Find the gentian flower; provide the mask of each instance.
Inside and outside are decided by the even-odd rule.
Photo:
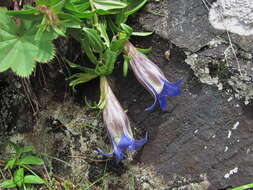
[[[152,106],[148,107],[149,108],[145,109],[149,111],[154,109],[158,101],[162,110],[166,112],[168,100],[168,96],[179,96],[181,93],[179,86],[181,85],[182,81],[183,80],[181,80],[174,82],[169,82],[159,67],[145,56],[145,55],[141,53],[128,41],[129,42],[126,42],[124,47],[124,51],[130,58],[130,65],[137,79],[151,94],[155,99],[155,100]]]
[[[99,154],[107,156],[112,156],[113,154],[117,157],[116,158],[117,163],[124,159],[126,156],[125,152],[127,149],[131,151],[132,152],[136,151],[137,148],[143,145],[147,142],[147,134],[146,137],[140,140],[135,140],[133,137],[133,133],[132,133],[129,120],[125,112],[118,101],[111,89],[106,78],[105,77],[101,77],[101,83],[100,81],[101,89],[101,93],[104,100],[103,117],[104,122],[111,137],[112,142],[113,146],[113,151],[110,153],[106,153],[99,149],[98,150]]]

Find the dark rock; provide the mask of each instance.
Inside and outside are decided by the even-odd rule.
[[[176,1],[172,0],[168,0],[168,11],[167,9],[168,15],[168,34],[169,40],[173,43],[182,48],[186,48],[189,50],[194,52],[200,49],[208,43],[212,39],[217,35],[223,33],[214,29],[211,25],[208,20],[208,11],[202,1],[196,0],[180,0]]]
[[[208,11],[202,1],[196,0],[180,0],[176,1],[172,0],[163,0],[158,3],[156,2],[152,2],[147,5],[147,9],[163,14],[160,16],[155,15],[145,12],[141,13],[138,20],[145,29],[149,30],[153,30],[162,37],[167,39],[179,47],[195,52],[202,48],[204,46],[217,35],[224,33],[224,31],[218,31],[212,27],[208,20]]]
[[[232,95],[248,104],[253,97],[252,62],[252,52],[253,54],[252,43],[253,39],[252,36],[239,36],[238,34],[228,33],[223,30],[217,30],[210,24],[208,19],[209,9],[214,1],[184,0],[175,1],[173,0],[168,0],[166,1],[152,2],[147,5],[146,9],[151,10],[155,12],[162,13],[163,17],[155,15],[150,13],[144,12],[139,15],[138,21],[146,30],[153,30],[162,37],[167,39],[178,47],[183,48],[188,54],[195,53],[187,57],[186,63],[190,65],[193,70],[195,75],[200,79],[202,83],[218,86],[219,89],[226,88],[231,88],[236,93],[229,93]],[[213,46],[217,40],[219,38],[220,43]],[[220,72],[219,65],[226,74]],[[212,70],[212,68],[218,68],[218,69]],[[242,52],[242,56],[240,56],[240,52]],[[191,61],[192,57],[195,61]],[[164,29],[167,25],[167,30]],[[248,54],[249,56],[244,56]],[[250,59],[245,59],[247,57]]]
[[[249,36],[241,36],[234,34],[230,34],[232,41],[233,42],[236,44],[245,51],[253,53],[253,47],[252,42],[253,44],[253,35]],[[225,36],[223,37],[227,39],[227,36]]]
[[[234,100],[228,101],[229,97],[216,88],[201,84],[192,79],[192,74],[189,68],[183,66],[182,60],[185,58],[179,54],[174,54],[170,64],[159,56],[161,50],[166,51],[166,42],[162,43],[158,40],[157,47],[153,54],[149,55],[165,72],[168,79],[172,81],[183,77],[187,79],[182,86],[183,92],[180,97],[169,99],[169,112],[163,114],[158,107],[151,113],[144,112],[144,109],[152,103],[153,98],[143,91],[137,81],[132,79],[131,73],[127,79],[121,80],[116,83],[122,92],[118,95],[122,102],[133,102],[127,105],[128,114],[133,121],[138,124],[135,128],[149,131],[149,142],[144,148],[139,160],[146,165],[152,165],[156,170],[158,176],[162,175],[169,189],[204,189],[221,189],[231,186],[235,187],[243,184],[250,183],[253,172],[251,165],[253,165],[251,151],[253,142],[252,137],[253,116],[251,112],[252,105],[242,107],[238,101]],[[199,184],[207,180],[208,182],[196,187],[190,186],[195,183]],[[172,49],[172,53],[181,51]],[[154,39],[150,44],[154,43],[158,39]],[[121,90],[123,85],[126,90]],[[239,121],[239,126],[235,125]]]

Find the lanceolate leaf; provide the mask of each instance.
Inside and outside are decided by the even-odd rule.
[[[118,25],[122,23],[125,23],[127,20],[128,16],[129,16],[135,13],[145,5],[148,1],[149,0],[128,0],[128,5],[121,14],[117,14],[116,19],[116,24],[118,24]]]
[[[138,51],[144,54],[148,54],[152,52],[152,48],[145,49],[143,48],[137,48]]]
[[[6,71],[7,69],[11,69],[18,75],[22,77],[26,77],[30,75],[34,69],[36,65],[36,61],[41,62],[47,62],[53,59],[55,53],[54,50],[54,46],[51,41],[56,37],[50,33],[46,31],[42,33],[40,37],[36,40],[34,39],[37,31],[36,25],[32,21],[28,20],[22,20],[21,24],[17,25],[6,13],[6,9],[0,9],[0,72]]]
[[[103,66],[97,66],[95,70],[98,76],[99,75],[110,75],[112,72],[114,68],[114,65],[116,61],[117,57],[117,53],[112,51],[108,49],[104,52],[103,56],[103,60],[104,64]]]
[[[75,64],[68,60],[69,59],[63,58],[64,61],[72,68],[78,69],[84,72],[92,74],[96,74],[94,69],[79,65],[80,64]]]
[[[120,25],[122,29],[126,32],[127,36],[131,36],[133,32],[133,29],[129,26],[127,24],[121,23]]]
[[[103,0],[92,0],[93,5],[97,8],[95,9],[100,9],[106,11],[114,9],[119,9],[124,8],[128,5],[127,4],[119,0],[105,0],[107,1]]]
[[[24,183],[27,184],[44,184],[45,183],[43,179],[38,176],[30,175],[26,175],[24,178]]]
[[[130,0],[130,4],[129,2],[130,7],[128,7],[129,10],[124,13],[127,17],[128,16],[135,13],[145,5],[148,1],[149,0]]]
[[[13,179],[8,179],[10,180],[4,180],[4,181],[0,183],[0,188],[12,188],[16,187],[16,184],[15,184]]]
[[[89,45],[91,49],[95,52],[99,52],[98,53],[103,51],[104,49],[103,43],[97,31],[93,29],[87,28],[83,28],[84,34],[85,39],[87,44],[85,45]]]
[[[66,3],[64,8],[73,15],[79,18],[90,18],[95,15],[95,11],[88,10],[90,7],[90,3],[88,2],[82,2],[81,4],[77,4],[77,5],[71,2],[67,2],[69,3]]]
[[[17,14],[17,16],[20,15],[29,15],[37,13],[38,13],[40,12],[36,9],[32,7],[28,9],[18,10],[12,10],[7,12],[8,15],[16,16]]]
[[[17,184],[18,187],[21,188],[23,183],[24,177],[24,168],[20,168],[16,170],[14,174],[14,183]]]
[[[152,32],[133,32],[132,35],[137,36],[148,36],[154,33]]]
[[[53,12],[57,14],[58,13],[59,13],[64,6],[66,2],[66,0],[61,0],[57,2],[53,5],[50,7],[55,11]]]
[[[97,77],[99,75],[87,73],[77,73],[73,75],[68,78],[68,80],[72,80],[69,85],[70,86],[74,87],[72,88],[74,89],[76,85],[83,83],[85,83]]]
[[[121,38],[123,39],[116,40],[111,42],[110,46],[110,50],[114,52],[118,55],[122,52],[125,42],[129,39],[125,38]]]
[[[15,165],[30,165],[28,164],[36,165],[40,165],[44,164],[44,161],[41,159],[35,156],[28,155],[23,157],[15,163],[17,164]]]

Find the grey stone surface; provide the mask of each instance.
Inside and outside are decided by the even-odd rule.
[[[162,13],[163,16],[158,16],[145,12],[140,15],[139,21],[143,27],[149,30],[154,30],[158,34],[167,39],[181,48],[185,48],[191,51],[196,51],[198,50],[207,43],[218,34],[220,34],[223,32],[215,30],[209,23],[208,18],[208,11],[204,5],[201,0],[162,0],[158,3],[153,1],[146,7],[149,9],[156,12]]]
[[[252,54],[244,52],[243,50],[239,49],[235,46],[232,49],[228,42],[224,41],[220,39],[217,39],[210,42],[206,49],[197,53],[187,55],[186,63],[190,65],[195,74],[200,80],[202,82],[206,84],[215,85],[221,90],[223,89],[228,90],[228,86],[234,90],[234,93],[229,93],[242,100],[247,104],[253,99],[253,73]]]
[[[252,138],[253,114],[253,105],[249,103],[246,107],[230,94],[226,85],[234,86],[234,90],[238,89],[237,94],[244,92],[248,95],[249,89],[247,85],[252,85],[250,74],[252,77],[252,52],[247,52],[251,47],[247,38],[243,40],[243,47],[236,42],[233,47],[241,65],[241,71],[244,77],[239,80],[238,66],[225,34],[219,39],[213,38],[221,31],[213,31],[207,20],[207,10],[200,0],[179,1],[169,0],[160,0],[160,2],[152,2],[147,7],[152,10],[167,15],[164,17],[158,16],[145,12],[138,15],[142,17],[137,19],[148,30],[154,30],[166,40],[154,36],[148,40],[134,41],[140,47],[153,47],[153,52],[148,56],[162,68],[169,81],[175,81],[184,77],[181,96],[169,99],[168,112],[161,112],[159,108],[150,113],[143,110],[153,103],[153,99],[135,79],[130,70],[127,78],[123,77],[121,70],[114,73],[117,78],[114,91],[131,119],[135,138],[143,137],[148,130],[149,142],[131,158],[125,160],[123,164],[117,165],[111,161],[104,163],[95,151],[97,147],[110,148],[110,141],[98,117],[97,112],[83,107],[83,95],[79,101],[82,105],[78,105],[65,94],[65,81],[63,77],[49,79],[52,71],[57,76],[54,69],[48,73],[48,84],[51,88],[39,95],[42,106],[35,127],[28,130],[18,131],[7,136],[11,140],[34,146],[36,151],[42,151],[69,162],[71,166],[56,161],[52,162],[53,171],[57,173],[78,181],[80,176],[86,176],[92,183],[102,177],[106,171],[111,175],[98,185],[110,189],[125,190],[128,186],[136,189],[159,190],[174,190],[191,189],[212,190],[223,189],[229,186],[233,187],[252,182],[253,172],[253,142]],[[32,116],[26,117],[22,115],[16,124],[22,129],[26,129],[25,126],[31,126],[28,120]],[[79,92],[94,95],[94,89],[98,89],[98,86],[94,85],[89,88],[79,89]],[[171,58],[168,62],[163,56],[165,51],[171,48]],[[1,142],[4,132],[8,129],[0,121],[1,133]],[[0,99],[2,100],[7,89],[0,86]],[[213,84],[227,90],[221,91],[216,88],[202,83]],[[97,129],[90,128],[83,124],[93,124]],[[173,42],[174,46],[168,43],[168,39]],[[10,114],[15,114],[14,110],[9,110]],[[204,30],[205,26],[209,30]]]
[[[227,39],[226,31],[218,30],[213,27],[209,22],[208,16],[209,12],[208,10],[212,4],[213,0],[204,1],[198,0],[180,0],[176,1],[172,0],[160,0],[159,2],[151,1],[146,7],[146,9],[161,14],[160,16],[152,14],[147,11],[142,11],[138,16],[138,21],[145,29],[155,31],[159,35],[164,38],[169,40],[179,47],[184,48],[190,51],[195,52],[202,48],[210,41],[214,38],[218,36],[222,36],[223,38]],[[252,44],[253,40],[252,36],[241,36],[233,34],[230,34],[232,41],[245,51],[252,52],[253,48]],[[208,2],[206,5],[202,2]]]
[[[234,34],[230,34],[231,39],[234,44],[235,44],[243,50],[247,52],[249,52],[253,53],[253,35],[249,36],[241,36]],[[228,39],[228,36],[226,35],[225,34],[224,39]]]
[[[190,65],[195,74],[203,83],[211,85],[216,85],[219,89],[223,89],[223,87],[232,89],[235,93],[234,96],[245,101],[246,104],[253,98],[252,93],[252,86],[253,82],[252,78],[253,62],[252,56],[246,57],[244,55],[253,55],[253,36],[241,36],[221,30],[216,30],[209,22],[208,15],[211,4],[215,1],[197,0],[180,0],[176,1],[172,0],[161,0],[159,3],[151,1],[151,2],[148,6],[149,9],[157,11],[159,6],[162,10],[158,10],[167,16],[159,17],[148,13],[140,15],[139,21],[144,28],[155,31],[159,35],[167,39],[178,47],[183,48],[187,56],[186,63]],[[234,6],[234,8],[227,10],[227,14],[238,17],[237,19],[241,22],[246,23],[237,11],[241,9]],[[226,76],[222,76],[218,71],[221,65],[227,73]],[[224,1],[228,4],[232,2],[232,5],[238,1]],[[245,7],[246,12],[250,12],[250,7]],[[163,30],[167,24],[167,31]],[[248,16],[247,20],[251,20]],[[167,22],[165,24],[165,17]]]
[[[209,11],[209,20],[213,27],[217,29],[224,30],[226,30],[240,35],[241,36],[246,36],[253,35],[253,4],[252,0],[217,0],[217,2],[214,2],[211,7]]]
[[[176,1],[172,0],[168,0],[168,8],[167,12],[168,16],[168,34],[169,40],[176,45],[181,48],[186,48],[191,51],[195,52],[204,46],[213,38],[218,34],[221,34],[221,32],[216,30],[212,27],[208,21],[208,11],[202,1],[196,0],[180,0]]]
[[[167,12],[168,8],[168,4],[166,0],[162,0],[158,2],[152,1],[152,2],[147,4],[144,11],[141,11],[138,15],[137,19],[140,24],[148,31],[155,31],[155,33],[166,39],[168,39],[169,38],[168,33],[168,24],[167,22],[168,16]],[[153,12],[154,14],[150,13]]]
[[[117,85],[121,91],[118,96],[128,110],[128,114],[135,124],[137,129],[147,130],[149,134],[149,143],[144,147],[139,159],[146,165],[151,165],[156,169],[157,175],[162,175],[167,186],[166,190],[173,189],[191,189],[212,190],[223,189],[229,186],[234,187],[251,182],[253,174],[251,149],[253,144],[252,135],[253,118],[252,105],[245,106],[233,98],[223,92],[212,86],[203,84],[196,79],[189,68],[185,65],[181,50],[176,48],[171,50],[172,56],[170,62],[166,61],[162,56],[167,47],[165,42],[154,39],[148,44],[153,44],[157,47],[149,57],[161,67],[170,81],[174,81],[183,77],[185,80],[182,86],[183,91],[181,96],[174,98],[169,98],[169,112],[162,113],[158,107],[151,114],[143,110],[151,104],[153,99],[145,90],[141,90],[141,86],[132,78],[131,73],[126,80],[124,79],[118,81]],[[215,49],[217,52],[212,55],[220,57],[219,50]],[[223,51],[226,46],[220,46],[220,51]],[[207,52],[202,51],[203,56]],[[193,188],[192,184],[197,184]],[[120,87],[124,86],[124,90]]]

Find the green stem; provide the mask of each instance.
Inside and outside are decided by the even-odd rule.
[[[97,27],[99,23],[98,17],[96,13],[95,12],[93,19],[95,27]],[[97,10],[96,9],[94,6],[93,1],[92,0],[88,0],[90,1],[91,9],[93,11]]]
[[[30,172],[35,176],[39,177],[34,171],[27,166],[25,165],[21,165],[22,167],[26,169]],[[45,182],[45,184],[49,190],[53,190],[50,186],[46,180],[44,180]]]
[[[93,19],[94,24],[95,28],[99,31],[101,38],[103,38],[105,42],[105,44],[108,48],[110,46],[110,42],[107,36],[107,33],[106,36],[102,35],[103,31],[101,24],[99,21],[98,15],[95,13]],[[91,10],[94,11],[97,9],[95,7],[92,0],[89,0],[91,6]]]
[[[248,184],[234,188],[233,188],[229,190],[245,190],[251,188],[253,188],[253,183],[249,183],[251,184]]]

